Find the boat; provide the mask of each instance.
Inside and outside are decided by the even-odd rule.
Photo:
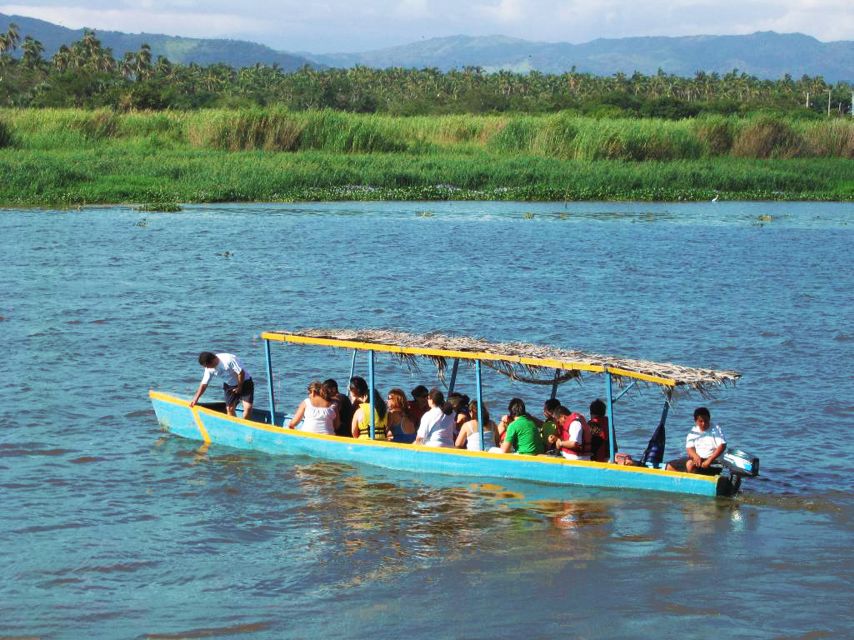
[[[715,388],[734,384],[740,377],[739,372],[694,368],[673,364],[610,357],[534,344],[489,342],[479,339],[433,334],[417,334],[379,330],[308,329],[297,331],[270,331],[262,333],[267,371],[268,409],[253,408],[251,420],[225,414],[225,403],[200,403],[191,408],[186,398],[154,390],[149,393],[161,430],[207,444],[274,454],[309,456],[349,463],[366,464],[418,474],[427,473],[458,475],[470,478],[511,479],[558,485],[647,490],[704,496],[728,496],[738,491],[742,478],[758,474],[758,460],[743,455],[729,456],[736,461],[714,469],[713,475],[668,471],[654,463],[626,465],[616,464],[614,404],[638,384],[661,388],[665,400],[657,431],[663,434],[669,408],[677,395],[699,393],[706,398]],[[375,388],[375,357],[387,354],[411,368],[427,361],[436,367],[438,377],[453,391],[461,363],[474,370],[477,404],[482,405],[482,372],[485,367],[521,382],[550,386],[552,398],[562,383],[598,375],[604,382],[604,396],[609,424],[610,457],[608,462],[570,460],[550,455],[528,456],[444,448],[375,440],[372,410],[369,440],[317,434],[286,428],[288,417],[276,408],[271,350],[272,343],[352,350],[350,377],[355,373],[356,355],[361,352],[367,354],[369,388]]]

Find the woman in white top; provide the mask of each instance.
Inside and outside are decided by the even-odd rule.
[[[429,410],[422,416],[414,444],[436,447],[454,447],[455,416],[453,408],[450,404],[445,402],[443,393],[435,388],[428,393],[428,404]]]
[[[455,444],[457,448],[465,448],[471,451],[487,451],[496,446],[497,439],[496,434],[496,427],[495,423],[491,421],[486,406],[483,407],[483,426],[484,430],[483,447],[481,449],[480,436],[478,422],[478,406],[476,401],[469,402],[469,412],[471,419],[464,423],[456,440]]]
[[[339,418],[336,405],[326,397],[326,390],[319,381],[312,381],[308,387],[308,396],[299,406],[287,427],[293,429],[302,421],[298,430],[313,433],[335,435],[335,430],[339,422]]]

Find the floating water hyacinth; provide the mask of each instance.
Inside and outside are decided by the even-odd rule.
[[[182,211],[182,207],[178,203],[164,202],[158,202],[154,203],[146,203],[136,208],[138,211],[151,212],[177,212]]]

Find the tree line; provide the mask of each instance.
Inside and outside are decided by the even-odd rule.
[[[665,73],[599,76],[573,70],[560,74],[497,72],[488,73],[476,66],[444,72],[434,68],[418,69],[397,68],[377,69],[360,66],[347,69],[317,69],[307,66],[289,73],[276,66],[259,65],[236,69],[224,64],[175,64],[163,56],[154,57],[147,43],[117,59],[110,48],[104,47],[93,30],[86,30],[79,41],[63,46],[50,58],[45,57],[43,44],[28,36],[23,38],[14,23],[0,37],[0,107],[62,107],[160,110],[265,106],[275,105],[294,110],[329,109],[361,113],[382,113],[396,115],[479,114],[514,112],[547,113],[568,110],[595,116],[625,116],[679,119],[707,113],[736,114],[763,110],[783,112],[804,117],[839,116],[851,113],[852,84],[826,82],[821,76],[765,80],[734,70],[725,74],[698,72],[690,79]]]

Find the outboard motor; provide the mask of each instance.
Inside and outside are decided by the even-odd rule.
[[[724,468],[728,469],[733,476],[746,477],[756,477],[759,473],[759,458],[737,449],[725,451],[721,458],[721,463]]]

